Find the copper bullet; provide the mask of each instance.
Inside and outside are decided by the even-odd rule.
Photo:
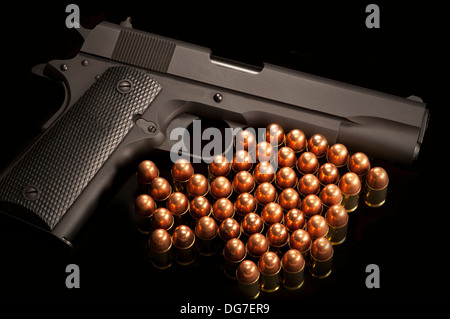
[[[148,241],[148,243],[150,250],[150,258],[153,265],[157,268],[162,269],[166,269],[172,265],[172,260],[170,252],[172,245],[172,240],[169,234],[166,230],[160,228],[153,231]]]
[[[328,233],[329,229],[327,222],[323,216],[319,215],[314,215],[308,220],[306,228],[308,233],[310,234],[312,240],[314,240],[321,237],[325,237]]]
[[[244,171],[250,171],[253,166],[253,160],[248,152],[244,150],[239,150],[237,151],[236,151],[233,157],[232,168],[234,172]]]
[[[255,213],[248,213],[243,219],[241,225],[241,229],[243,234],[244,234],[248,237],[256,233],[261,233],[263,229],[264,225],[262,218],[257,214]]]
[[[297,184],[298,179],[296,174],[294,170],[292,168],[288,167],[283,167],[277,171],[275,179],[275,183],[279,189],[283,190],[287,188],[294,188]]]
[[[269,243],[266,237],[260,233],[255,233],[251,235],[247,241],[246,246],[248,255],[256,260],[264,253],[268,251],[269,249]]]
[[[255,299],[259,296],[260,292],[260,286],[259,282],[260,276],[260,272],[257,266],[253,261],[249,260],[243,260],[239,265],[236,271],[236,278],[238,282],[238,291],[242,297],[250,299]]]
[[[295,249],[301,252],[304,258],[306,258],[306,256],[309,256],[309,252],[311,247],[312,242],[310,234],[305,230],[301,229],[298,229],[291,234],[289,240],[289,246],[291,249]]]
[[[226,198],[219,198],[214,204],[212,208],[212,214],[218,223],[220,223],[225,220],[225,219],[234,217],[235,211],[233,203],[228,199]]]
[[[134,210],[136,217],[136,226],[139,232],[146,234],[150,234],[150,227],[151,217],[154,213],[157,207],[156,203],[152,197],[146,194],[140,194],[136,199],[134,205]]]
[[[250,153],[254,152],[255,151],[256,143],[256,138],[254,134],[249,130],[243,130],[236,134],[235,141],[235,147],[237,151],[242,150],[244,150]]]
[[[365,175],[370,171],[371,167],[370,161],[366,154],[365,154],[361,152],[357,152],[351,156],[348,162],[347,167],[349,171],[354,173],[358,175],[360,178],[361,182],[365,181],[364,180]]]
[[[255,182],[252,174],[247,171],[239,171],[235,176],[232,183],[233,187],[233,190],[238,194],[244,193],[248,193],[252,192],[255,186]]]
[[[195,235],[193,231],[188,226],[184,225],[179,225],[181,226],[176,227],[172,236],[172,241],[176,251],[176,260],[179,264],[184,265],[188,265],[192,263],[195,259],[194,247],[195,239]]]
[[[347,148],[342,144],[338,143],[333,145],[328,149],[327,156],[327,161],[335,165],[338,169],[347,165],[349,157],[349,154]]]
[[[305,217],[302,211],[296,208],[293,208],[288,211],[285,215],[284,219],[284,223],[290,233],[298,229],[303,229],[304,225],[305,227],[305,221],[306,223]]]
[[[237,214],[238,219],[242,218],[249,213],[251,213],[255,212],[257,208],[257,204],[256,200],[252,194],[248,193],[241,193],[237,198],[234,205],[236,214]]]
[[[208,181],[204,175],[200,174],[194,174],[189,178],[186,188],[187,186],[187,191],[189,195],[191,198],[199,196],[206,196],[209,190],[209,185]]]
[[[310,194],[303,199],[300,206],[300,210],[304,213],[306,218],[309,218],[315,215],[319,215],[321,214],[323,209],[323,205],[321,199],[317,196],[313,194]]]
[[[255,191],[254,196],[256,200],[259,205],[264,206],[271,202],[275,201],[277,197],[277,192],[275,188],[272,184],[265,182],[263,183],[262,183],[257,187]]]
[[[282,281],[284,287],[289,290],[297,290],[302,286],[304,282],[304,278],[305,260],[302,254],[298,250],[294,249],[289,249],[283,256],[281,260],[281,265],[283,270]]]
[[[319,134],[315,134],[308,139],[307,147],[308,151],[314,153],[318,159],[322,158],[323,157],[327,154],[328,148],[328,143],[326,139],[323,135]]]
[[[320,191],[321,184],[320,184],[319,180],[315,175],[311,174],[304,174],[299,180],[297,188],[300,195],[304,196],[305,197],[311,194],[317,195]]]
[[[240,225],[235,219],[231,218],[228,218],[221,222],[218,232],[220,238],[225,242],[226,242],[233,238],[239,238],[241,233],[241,230]]]
[[[275,146],[279,146],[284,143],[285,137],[285,136],[283,128],[278,124],[273,123],[273,124],[268,125],[266,128],[266,141],[271,144]]]
[[[189,203],[188,199],[184,193],[180,192],[173,192],[169,197],[166,202],[166,208],[171,212],[174,217],[174,222],[176,226],[180,225],[184,223],[185,214],[188,212],[189,208]]]
[[[356,174],[352,172],[347,172],[349,173],[344,174],[339,182],[339,187],[341,190],[343,196],[342,205],[348,212],[354,211],[358,207],[360,190],[361,190],[361,183],[359,178]]]
[[[156,177],[158,178],[153,179],[149,186],[149,193],[152,198],[159,204],[161,205],[163,202],[165,200],[169,197],[172,192],[172,188],[168,181],[164,178],[160,177]]]
[[[311,248],[311,256],[309,262],[309,269],[311,274],[315,277],[320,278],[324,278],[329,276],[332,270],[333,249],[332,245],[329,240],[323,237],[317,239],[312,243]]]
[[[212,208],[207,198],[203,196],[196,196],[190,203],[190,214],[192,218],[193,218],[195,222],[194,223],[201,218],[205,216],[209,216],[212,212]]]
[[[289,167],[293,168],[297,161],[297,157],[296,159],[295,152],[289,147],[286,146],[279,149],[277,154],[278,158],[278,167],[280,168],[285,167]]]
[[[269,246],[271,251],[284,253],[283,252],[284,248],[286,248],[288,243],[289,235],[287,229],[283,224],[279,223],[275,223],[270,226],[267,232],[267,238],[269,242]]]
[[[247,254],[246,248],[243,242],[237,238],[233,238],[228,240],[225,245],[223,250],[224,262],[224,269],[225,275],[231,279],[236,279],[236,271],[239,265],[245,258]]]
[[[337,204],[341,204],[343,198],[342,193],[340,189],[337,185],[333,184],[327,184],[322,190],[319,197],[322,201],[324,207],[327,209],[333,205]]]
[[[280,194],[278,198],[278,203],[282,208],[285,212],[286,212],[294,208],[298,208],[300,205],[300,197],[298,193],[295,189],[291,188],[285,188]]]
[[[231,183],[227,178],[223,176],[218,176],[220,177],[215,178],[211,184],[210,189],[211,195],[214,199],[225,198],[229,198],[232,193],[232,187]]]
[[[261,162],[265,161],[270,162],[274,159],[275,153],[275,151],[270,143],[265,141],[264,141],[257,143],[256,150],[256,162]]]
[[[261,213],[261,217],[265,225],[269,227],[274,224],[276,223],[280,223],[283,221],[283,217],[284,217],[283,211],[280,205],[274,202],[270,202],[262,209]]]
[[[281,263],[280,259],[276,253],[270,251],[265,253],[261,256],[259,260],[258,265],[260,272],[261,290],[269,293],[273,292],[279,289],[280,285],[280,279]]]
[[[299,157],[296,164],[297,169],[300,174],[315,174],[319,168],[319,163],[317,158],[315,154],[311,152],[303,152]]]
[[[303,151],[306,147],[306,137],[304,133],[301,130],[297,129],[293,129],[286,135],[285,142],[286,146],[287,146],[294,150],[295,153],[299,153]]]
[[[194,173],[193,167],[190,162],[186,159],[179,159],[172,165],[171,172],[174,190],[185,193],[187,192],[186,189],[187,183],[189,179]]]
[[[339,180],[340,175],[338,170],[336,166],[334,164],[330,163],[324,163],[319,169],[317,173],[317,176],[319,181],[321,185],[325,186],[329,184],[336,184]]]
[[[144,184],[150,184],[150,182],[154,179],[159,176],[159,170],[155,163],[149,160],[144,160],[138,165],[136,174],[137,174],[138,181]]]
[[[275,173],[276,171],[270,162],[259,162],[256,166],[253,172],[253,176],[256,183],[260,184],[266,182],[271,183],[274,181],[275,177]]]
[[[389,177],[387,173],[383,168],[379,167],[373,167],[369,172],[366,177],[365,183],[365,187],[364,200],[367,205],[371,207],[378,207],[384,204],[387,196],[387,192],[389,181]]]
[[[213,157],[213,161],[208,165],[208,169],[210,182],[215,178],[221,176],[228,176],[231,170],[231,164],[224,155],[217,155]]]
[[[151,218],[151,224],[154,230],[155,229],[163,229],[169,232],[170,232],[171,229],[174,223],[174,218],[172,214],[168,209],[162,207],[157,209],[154,213]]]
[[[338,204],[339,205],[334,205],[329,208],[325,214],[325,218],[329,227],[329,231],[327,237],[333,245],[337,245],[342,243],[345,241],[347,233],[348,223],[349,217],[347,212],[343,206]]]
[[[197,246],[197,250],[199,254],[206,256],[212,256],[215,252],[214,238],[215,238],[218,232],[218,228],[217,224],[213,218],[208,216],[203,216],[205,217],[200,218],[197,223],[195,227],[195,233],[198,237]]]

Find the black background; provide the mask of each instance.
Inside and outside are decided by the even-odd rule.
[[[215,55],[257,65],[267,62],[404,97],[415,95],[421,97],[430,109],[431,121],[419,159],[411,168],[376,160],[371,163],[383,166],[390,174],[390,188],[386,205],[376,211],[363,206],[351,218],[351,231],[345,244],[336,248],[335,266],[331,277],[324,280],[307,279],[303,290],[292,293],[283,289],[273,294],[261,294],[260,300],[271,304],[275,308],[289,308],[290,302],[273,299],[410,298],[444,298],[446,289],[447,222],[444,218],[447,209],[446,170],[446,135],[440,131],[442,117],[439,113],[444,110],[444,84],[448,84],[443,48],[449,34],[444,35],[440,7],[409,2],[394,5],[385,1],[372,1],[380,6],[381,29],[368,29],[365,25],[367,1],[342,4],[318,2],[314,5],[276,3],[255,5],[249,8],[229,3],[205,7],[167,2],[163,5],[151,2],[144,5],[127,3],[85,4],[79,2],[82,26],[91,28],[103,20],[118,23],[131,15],[134,28],[212,48]],[[130,178],[117,194],[98,211],[82,231],[73,250],[68,252],[55,246],[48,238],[1,215],[0,222],[0,293],[2,298],[116,298],[177,300],[171,310],[175,314],[182,303],[195,298],[195,304],[216,303],[223,300],[238,302],[235,285],[223,276],[220,257],[200,258],[190,268],[176,265],[165,271],[157,271],[146,261],[144,240],[137,235],[129,217],[133,196],[134,179]],[[61,97],[49,84],[36,83],[30,73],[31,67],[40,63],[74,56],[83,42],[74,29],[65,28],[65,2],[56,5],[38,4],[23,4],[2,8],[3,30],[4,76],[1,108],[0,164],[1,170],[35,138],[46,119],[58,108]],[[80,266],[80,289],[67,289],[65,285],[65,268],[70,262]],[[378,264],[381,272],[379,289],[367,289],[365,285],[365,267],[372,263]]]

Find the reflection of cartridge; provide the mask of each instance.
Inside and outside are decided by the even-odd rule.
[[[184,265],[188,265],[195,261],[195,256],[194,246],[195,240],[195,235],[193,231],[189,227],[185,225],[179,225],[174,231],[172,237],[172,241],[176,251],[176,260],[179,264]]]
[[[365,185],[364,200],[367,205],[373,207],[378,207],[384,204],[387,196],[387,191],[389,182],[389,178],[387,172],[383,168],[379,167],[373,167],[366,176]]]
[[[197,250],[199,254],[206,256],[212,256],[215,252],[215,244],[214,240],[218,232],[218,227],[214,219],[208,216],[203,216],[205,217],[200,218],[195,227],[195,233],[198,239],[197,242]]]
[[[305,261],[302,254],[298,250],[294,249],[289,249],[283,256],[281,260],[282,270],[283,268],[282,282],[284,287],[289,290],[294,290],[298,289],[303,285],[304,281],[304,277]]]
[[[352,172],[347,172],[349,173],[344,174],[339,182],[339,188],[341,189],[343,197],[342,206],[349,212],[355,211],[358,206],[360,190],[361,190],[361,183],[359,178],[356,174]]]
[[[137,197],[134,204],[134,210],[136,218],[136,226],[139,231],[144,234],[150,234],[150,227],[151,217],[156,209],[156,203],[151,196],[146,194],[142,194]]]
[[[172,166],[171,170],[171,174],[173,182],[174,191],[181,192],[187,194],[186,190],[186,186],[189,179],[194,173],[194,170],[190,162],[186,159],[181,158],[176,161]]]
[[[224,271],[227,277],[231,279],[236,279],[236,271],[239,265],[245,258],[247,254],[245,245],[242,241],[236,238],[233,238],[226,242],[223,250],[224,262]]]
[[[280,259],[276,253],[272,252],[265,252],[260,258],[258,264],[259,269],[261,274],[260,279],[261,289],[262,291],[271,293],[279,289],[280,285],[280,279],[281,263]]]
[[[315,277],[320,278],[324,278],[329,276],[332,270],[332,266],[333,254],[334,251],[332,245],[329,240],[323,237],[317,239],[312,243],[311,247],[311,251],[309,263],[309,269],[311,274]]]
[[[342,205],[337,204],[330,207],[325,214],[325,218],[329,227],[329,229],[327,237],[333,245],[337,245],[342,243],[345,241],[347,233],[348,223],[349,217],[347,212]]]
[[[241,295],[245,298],[251,299],[255,299],[259,296],[260,292],[260,287],[259,282],[260,276],[260,272],[257,266],[253,261],[249,260],[243,260],[239,265],[236,271],[236,276],[238,283],[238,290]]]
[[[295,153],[299,153],[303,151],[306,147],[306,137],[304,133],[301,130],[297,129],[293,129],[287,134],[285,138],[285,142],[286,146],[290,147]]]
[[[170,267],[172,263],[172,257],[170,252],[172,245],[172,240],[168,232],[163,229],[157,229],[153,231],[148,241],[149,246],[150,250],[150,258],[153,265],[157,268],[164,269]]]

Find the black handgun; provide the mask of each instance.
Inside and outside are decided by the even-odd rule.
[[[63,83],[66,91],[65,103],[46,125],[46,129],[38,139],[0,175],[0,210],[50,233],[69,244],[97,206],[99,197],[110,187],[121,167],[126,166],[144,153],[153,150],[171,151],[176,141],[169,139],[172,129],[179,127],[188,127],[196,119],[220,120],[230,127],[264,127],[273,122],[281,124],[287,130],[299,127],[306,135],[321,133],[331,144],[344,143],[350,151],[362,151],[372,156],[396,162],[410,164],[417,158],[429,118],[428,110],[418,97],[402,98],[268,64],[260,68],[213,56],[209,49],[133,29],[130,25],[119,25],[103,22],[91,30],[79,29],[85,40],[80,52],[70,60],[56,60],[34,67],[35,73]]]

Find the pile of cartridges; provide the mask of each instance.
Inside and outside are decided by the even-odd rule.
[[[138,231],[149,235],[148,243],[150,259],[155,267],[164,268],[170,267],[173,260],[182,265],[190,265],[195,259],[197,254],[208,256],[221,253],[225,275],[236,280],[239,292],[246,298],[256,298],[261,290],[268,292],[276,291],[281,285],[288,289],[294,290],[303,286],[305,270],[318,279],[330,276],[334,251],[333,246],[343,243],[346,239],[349,216],[361,202],[373,207],[381,206],[385,202],[389,180],[386,171],[380,167],[372,167],[368,157],[360,152],[350,154],[343,144],[328,145],[326,138],[318,133],[308,139],[300,129],[293,129],[286,135],[280,125],[272,124],[265,129],[265,140],[257,142],[255,135],[250,129],[240,131],[235,137],[233,159],[228,161],[224,155],[217,155],[208,166],[208,176],[196,173],[188,159],[178,159],[171,167],[171,181],[159,176],[159,168],[151,161],[142,161],[137,169],[137,178],[144,192],[136,198],[134,210]]]

